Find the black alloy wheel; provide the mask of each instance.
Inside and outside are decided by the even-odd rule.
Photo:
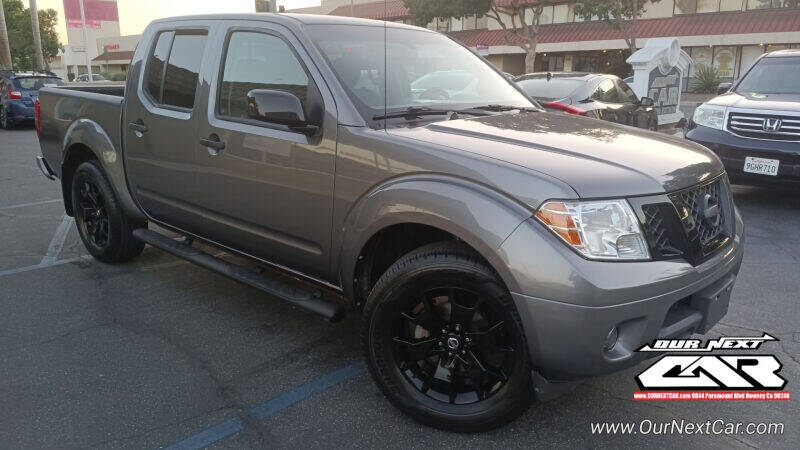
[[[378,280],[367,299],[362,316],[361,338],[370,372],[385,395],[398,409],[426,425],[459,432],[474,432],[496,428],[512,420],[524,412],[533,400],[532,366],[520,318],[511,295],[494,270],[472,249],[460,242],[442,242],[421,247],[399,258]]]
[[[456,286],[444,286],[422,291],[396,319],[393,338],[395,362],[405,378],[423,394],[438,401],[453,404],[467,404],[484,400],[499,390],[508,380],[508,375],[514,368],[513,353],[520,349],[515,349],[501,311],[494,308],[479,293]]]
[[[79,202],[76,209],[76,217],[81,234],[86,237],[91,244],[99,249],[103,249],[107,247],[110,241],[110,222],[109,217],[98,187],[92,180],[84,179],[79,189],[78,196]]]
[[[79,234],[87,250],[98,260],[109,263],[125,262],[140,254],[144,248],[144,243],[135,239],[132,234],[132,229],[147,226],[146,222],[136,222],[127,217],[99,161],[89,160],[79,165],[71,177],[71,204]]]

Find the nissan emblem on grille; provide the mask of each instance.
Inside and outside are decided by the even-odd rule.
[[[709,194],[705,194],[703,198],[703,207],[704,219],[707,223],[713,227],[717,227],[719,225],[720,217],[720,210],[719,205],[714,197]]]

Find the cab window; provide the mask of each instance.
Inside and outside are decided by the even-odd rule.
[[[253,89],[266,89],[286,91],[298,97],[305,106],[308,98],[310,81],[308,76],[294,52],[284,40],[274,35],[258,32],[238,31],[230,34],[217,103],[217,113],[223,117],[244,120],[249,119],[247,94]]]
[[[207,38],[207,32],[203,30],[192,31],[180,30],[176,32],[164,32],[159,35],[149,59],[145,86],[149,95],[159,104],[185,109],[190,109],[194,106],[203,54],[205,49]]]

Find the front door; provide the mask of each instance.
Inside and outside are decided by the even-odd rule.
[[[199,85],[199,75],[208,38],[208,29],[166,29],[158,31],[145,61],[139,69],[142,73],[133,72],[130,76],[135,77],[128,85],[127,100],[123,124],[127,176],[134,196],[149,216],[167,224],[191,231],[198,218],[197,209],[191,204],[195,192],[195,145],[197,133],[196,93]]]
[[[327,281],[329,273],[334,171],[337,123],[335,104],[322,79],[294,37],[277,26],[244,23],[227,31],[218,69],[214,71],[205,118],[198,131],[199,141],[195,140],[195,155],[198,167],[198,202],[204,213],[203,234],[222,244],[269,262],[284,266]],[[317,115],[322,125],[318,133],[311,135],[293,131],[285,126],[257,120],[249,114],[248,93],[255,89],[267,89],[288,92],[300,98],[307,116]]]

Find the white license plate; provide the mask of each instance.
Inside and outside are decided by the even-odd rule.
[[[746,157],[743,170],[745,172],[766,175],[773,176],[777,176],[780,160],[752,157]]]

